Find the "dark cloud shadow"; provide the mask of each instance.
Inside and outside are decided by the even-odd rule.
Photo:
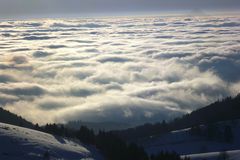
[[[81,88],[73,88],[67,93],[71,96],[78,97],[86,97],[99,93],[99,91],[95,89]]]
[[[10,62],[11,62],[15,64],[24,64],[28,63],[28,60],[26,56],[21,56],[20,54],[19,56],[15,56],[11,57]]]
[[[50,101],[46,101],[39,104],[38,107],[44,110],[55,110],[60,109],[66,107],[66,104],[65,104],[61,102],[54,101],[48,100]]]
[[[0,94],[0,105],[5,106],[7,104],[11,104],[19,100],[19,98],[14,96],[4,95]]]
[[[17,80],[13,77],[9,75],[4,74],[0,74],[0,83],[4,83],[13,82],[17,82]]]
[[[18,48],[16,49],[12,49],[11,52],[17,52],[30,51],[30,49],[28,48]]]
[[[229,27],[239,27],[240,25],[240,23],[234,22],[227,22],[219,24],[214,24],[210,23],[208,24],[198,25],[195,27],[208,27],[211,28],[209,27],[214,28]]]
[[[22,38],[24,40],[28,40],[32,41],[37,40],[47,40],[57,38],[53,36],[27,36]]]
[[[223,59],[215,59],[207,61],[203,61],[202,64],[201,62],[199,68],[200,66],[201,71],[212,70],[225,81],[230,82],[236,82],[240,80],[240,74],[239,76],[240,67],[240,63],[235,61],[236,60],[229,59],[225,59],[225,58]],[[239,60],[240,56],[237,56]]]
[[[194,44],[207,43],[203,40],[184,40],[180,41],[176,41],[170,42],[166,42],[163,44],[170,45],[185,45]]]
[[[64,45],[50,45],[45,47],[48,47],[46,48],[53,49],[66,48],[68,46]]]
[[[8,24],[0,24],[0,28],[11,28],[15,26]]]
[[[89,23],[81,24],[83,23],[79,24],[75,24],[59,23],[53,23],[55,24],[51,25],[51,27],[55,27],[66,28],[99,28],[110,27],[110,25],[103,24],[93,23]]]
[[[98,61],[102,63],[112,62],[115,63],[123,63],[133,61],[132,59],[119,57],[102,57],[104,58],[100,58]]]
[[[20,26],[29,27],[39,27],[43,25],[42,23],[38,22],[27,22],[20,24]]]
[[[18,86],[16,87],[0,88],[0,92],[7,94],[19,96],[38,96],[42,95],[46,93],[46,92],[47,91],[42,88],[38,86]]]
[[[192,53],[165,53],[161,54],[157,54],[152,57],[159,59],[157,58],[165,59],[178,58],[182,58],[186,57],[191,56],[194,54]]]
[[[165,23],[155,23],[152,25],[157,26],[165,26],[169,24]]]
[[[37,58],[41,58],[46,57],[51,55],[53,54],[48,52],[42,51],[37,51],[33,53],[33,56]]]

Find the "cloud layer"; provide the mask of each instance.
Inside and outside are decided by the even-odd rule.
[[[223,97],[236,94],[240,88],[240,49],[239,45],[240,39],[240,17],[234,16],[216,17],[218,16],[182,17],[148,17],[85,19],[57,20],[52,19],[31,21],[10,21],[0,22],[0,86],[0,103],[4,108],[21,115],[34,122],[42,123],[51,122],[65,122],[71,120],[96,121],[114,121],[127,122],[135,124],[158,121],[164,119],[171,119],[176,116],[186,113],[203,106]]]

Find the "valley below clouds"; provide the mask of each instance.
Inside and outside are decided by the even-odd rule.
[[[224,97],[238,94],[240,86],[240,16],[227,16],[168,16],[130,17],[72,19],[51,19],[16,21],[0,21],[0,104],[3,108],[18,114],[35,123],[59,122],[63,123],[73,120],[78,120],[94,122],[103,122],[110,121],[137,124],[160,121],[164,119],[171,119],[213,102]]]

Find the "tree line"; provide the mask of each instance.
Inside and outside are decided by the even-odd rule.
[[[20,116],[19,116],[8,111],[3,109],[4,108],[0,107],[0,122],[5,123],[11,124],[14,125],[28,128],[32,128],[35,126],[32,123],[26,120]]]
[[[191,127],[190,131],[189,129],[189,134],[192,135],[205,137],[208,140],[214,141],[218,141],[228,143],[232,143],[234,140],[234,135],[232,130],[232,126],[231,125],[213,124],[208,124],[206,125],[198,125]]]
[[[143,147],[139,146],[134,143],[128,143],[121,138],[115,134],[111,132],[100,131],[97,133],[93,133],[95,132],[91,129],[87,128],[86,126],[82,126],[77,130],[68,128],[63,125],[53,124],[47,124],[44,126],[40,127],[36,124],[34,129],[46,132],[52,134],[64,137],[73,138],[80,140],[82,143],[89,144],[96,146],[104,156],[107,160],[190,160],[189,158],[185,157],[186,158],[181,158],[177,153],[173,152],[160,152],[159,154],[148,156]]]

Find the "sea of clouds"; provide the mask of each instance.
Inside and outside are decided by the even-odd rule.
[[[0,23],[0,105],[5,108],[24,117],[29,120],[43,124],[47,122],[66,122],[70,120],[79,120],[95,122],[100,121],[128,122],[134,124],[158,121],[164,119],[171,119],[178,115],[184,114],[222,98],[231,95],[236,95],[240,89],[240,16],[203,16],[199,17],[177,16],[175,17],[126,17],[90,19],[52,19],[25,21],[4,21]]]

